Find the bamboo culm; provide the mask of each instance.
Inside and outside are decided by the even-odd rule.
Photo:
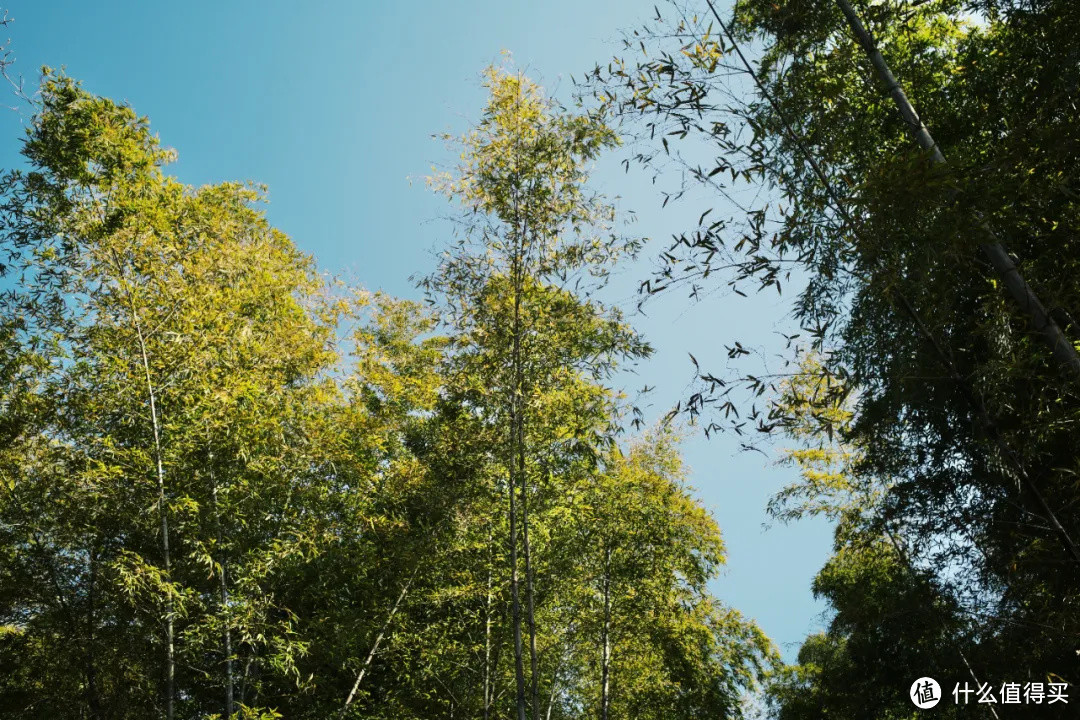
[[[1047,343],[1057,360],[1075,375],[1080,377],[1080,355],[1048,313],[1039,299],[1024,279],[1013,261],[986,222],[980,220],[980,231],[990,240],[981,246],[983,252],[1000,275],[1007,290],[1014,300],[1027,315],[1030,325]],[[912,131],[920,147],[929,152],[935,164],[946,164],[946,159],[894,76],[872,37],[863,25],[858,15],[848,0],[836,0],[862,48],[867,55],[906,123]],[[1027,488],[1066,547],[1073,560],[1080,564],[1080,550],[1023,466],[1016,461],[1014,454],[998,433],[986,410],[973,400],[980,417],[1000,451],[1017,466],[1021,482]],[[944,352],[938,352],[951,365]]]
[[[340,712],[339,717],[344,717],[355,698],[363,680],[392,622],[409,590],[419,568],[417,568],[405,583],[374,641],[372,646],[362,665],[360,670]]]
[[[1039,298],[1021,274],[1017,266],[987,223],[981,217],[978,224],[979,231],[987,239],[981,246],[982,252],[998,273],[1006,290],[1026,316],[1033,330],[1040,335],[1058,361],[1075,376],[1080,377],[1080,355],[1048,312]],[[836,0],[848,23],[879,77],[920,147],[929,153],[934,164],[946,164],[946,159],[890,69],[872,37],[848,0]]]

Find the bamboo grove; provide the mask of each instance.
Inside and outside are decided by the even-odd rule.
[[[779,492],[767,509],[780,522],[821,514],[835,521],[835,550],[812,586],[831,608],[826,629],[805,639],[796,663],[773,675],[767,695],[770,715],[777,718],[906,718],[920,716],[903,690],[922,675],[997,687],[1007,680],[1075,685],[1080,675],[1080,565],[1078,399],[1078,150],[1076,92],[1080,6],[1056,0],[736,1],[731,8],[707,1],[660,4],[649,22],[625,32],[625,54],[591,72],[584,89],[624,121],[624,132],[639,142],[633,160],[660,178],[683,178],[666,188],[664,202],[710,197],[697,225],[676,230],[658,272],[642,284],[644,293],[683,287],[692,296],[725,288],[733,296],[751,290],[788,293],[799,330],[787,337],[783,372],[765,376],[753,351],[731,339],[732,371],[702,369],[688,409],[712,431],[775,437],[803,479]],[[1072,706],[1040,700],[1023,707],[946,700],[933,711],[944,717],[1073,717]]]
[[[734,716],[775,655],[758,628],[712,598],[706,586],[725,559],[718,529],[687,487],[674,433],[661,427],[632,439],[620,434],[625,401],[606,383],[617,363],[647,356],[649,347],[618,314],[587,295],[616,256],[636,249],[611,232],[613,211],[585,187],[587,163],[617,140],[597,115],[562,112],[521,75],[493,68],[486,78],[491,97],[480,125],[462,141],[462,166],[432,184],[460,202],[468,229],[423,284],[430,304],[404,301],[330,282],[263,216],[258,188],[235,183],[189,188],[164,173],[172,156],[131,109],[89,93],[65,75],[47,71],[22,150],[28,166],[4,177],[3,234],[5,265],[0,529],[0,715],[15,718],[511,718]]]
[[[481,119],[462,137],[444,136],[459,162],[427,183],[454,204],[456,231],[418,282],[418,300],[399,299],[330,279],[264,216],[264,187],[241,183],[188,187],[167,173],[174,156],[135,112],[46,67],[22,144],[23,165],[0,178],[0,717],[27,720],[426,718],[513,720],[732,718],[902,720],[920,717],[905,691],[921,675],[959,683],[1080,683],[1080,324],[1080,112],[1080,5],[1068,0],[668,0],[624,33],[625,49],[577,82],[578,103],[567,109],[508,63],[487,69]],[[821,515],[834,523],[834,548],[812,585],[829,607],[824,623],[787,665],[759,627],[710,593],[727,556],[718,526],[690,488],[678,444],[685,425],[768,449],[799,476],[761,510],[778,523]],[[725,370],[692,363],[697,385],[666,419],[649,429],[619,389],[619,374],[654,353],[605,291],[612,268],[654,259],[641,297],[686,290],[690,301],[722,290],[732,311],[750,291],[780,293],[796,326],[776,363],[732,337]],[[654,177],[659,203],[693,206],[664,248],[624,236],[617,210],[590,187],[589,169],[606,154]],[[1072,704],[939,705],[939,717],[1073,718]]]

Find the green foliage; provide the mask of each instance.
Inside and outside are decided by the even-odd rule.
[[[479,716],[512,716],[518,705],[532,717],[665,717],[715,713],[738,716],[740,695],[754,685],[773,656],[769,643],[753,625],[715,603],[704,588],[723,558],[717,528],[681,487],[678,461],[670,438],[659,437],[623,456],[616,445],[621,398],[603,383],[621,361],[633,361],[652,352],[616,311],[593,297],[618,257],[636,252],[640,243],[613,233],[614,210],[586,189],[588,163],[616,140],[601,116],[559,109],[522,75],[493,67],[486,76],[491,98],[477,129],[462,138],[461,164],[455,173],[434,177],[431,184],[464,204],[464,233],[423,286],[440,306],[451,337],[446,393],[458,403],[453,418],[486,442],[486,469],[479,475],[484,523],[467,532],[468,550],[485,559],[444,602],[463,603],[472,592],[477,642],[464,625],[445,622],[443,631],[467,634],[452,645],[482,661],[475,674],[485,679],[482,694],[455,692],[455,707]],[[527,649],[518,674],[514,643],[519,632]]]
[[[619,314],[580,289],[602,281],[613,258],[637,247],[612,233],[613,211],[585,190],[586,166],[615,136],[597,116],[561,112],[525,79],[492,70],[486,119],[467,139],[461,174],[442,186],[491,223],[450,252],[428,286],[435,308],[328,283],[260,210],[261,189],[236,183],[190,188],[165,173],[176,153],[161,146],[143,117],[46,69],[38,109],[22,146],[27,168],[4,175],[1,239],[9,275],[0,338],[0,715],[13,718],[323,718],[508,717],[512,695],[508,489],[528,500],[530,588],[544,716],[572,719],[595,712],[601,624],[610,630],[611,717],[740,716],[739,703],[776,657],[758,628],[711,598],[705,587],[724,559],[718,528],[685,488],[675,441],[662,431],[620,451],[621,398],[606,382],[619,362],[650,351]],[[596,604],[601,582],[614,602]]]
[[[864,717],[865,709],[906,718],[902,703],[871,694],[871,686],[889,686],[900,700],[917,670],[894,649],[926,626],[914,608],[936,606],[941,639],[920,662],[942,668],[952,682],[970,679],[960,651],[983,681],[1077,679],[1075,606],[1080,593],[1080,568],[1064,549],[1049,513],[1027,485],[1035,487],[1069,535],[1077,538],[1077,383],[1065,375],[1028,325],[1025,311],[1003,294],[1001,279],[978,258],[984,222],[1001,239],[1066,335],[1077,343],[1077,145],[1072,69],[1077,63],[1078,6],[1071,2],[853,2],[856,10],[949,163],[938,166],[917,146],[835,3],[743,1],[727,16],[715,17],[703,3],[670,3],[651,24],[628,35],[627,50],[646,54],[594,71],[591,87],[604,105],[651,145],[636,158],[658,172],[681,164],[689,181],[735,202],[701,215],[697,226],[677,235],[653,286],[689,285],[692,295],[715,287],[800,288],[791,305],[802,331],[789,339],[791,382],[762,379],[757,371],[718,377],[704,369],[690,411],[724,410],[710,417],[710,430],[784,432],[799,444],[787,457],[802,470],[803,480],[780,493],[770,509],[783,520],[822,513],[838,521],[836,556],[815,587],[837,610],[826,635],[808,640],[802,665],[777,688],[780,717]],[[875,550],[891,534],[901,552],[899,576],[875,574],[881,557]],[[902,602],[918,578],[936,597],[888,609],[878,598]],[[866,582],[836,584],[836,562],[866,575]],[[1053,718],[1068,711],[1059,706],[1024,709]],[[800,349],[815,352],[814,367],[798,366]],[[898,625],[887,618],[902,611],[911,619]],[[755,404],[763,394],[774,398],[766,410]],[[731,358],[750,355],[734,342]],[[853,597],[876,613],[861,615]],[[736,49],[755,58],[747,69]]]

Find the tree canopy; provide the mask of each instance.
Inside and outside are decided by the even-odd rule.
[[[759,432],[796,440],[804,482],[779,494],[771,509],[783,521],[821,512],[836,520],[836,552],[813,586],[835,612],[826,633],[807,639],[797,665],[773,687],[778,717],[863,717],[867,706],[888,717],[907,717],[914,709],[903,696],[908,684],[934,667],[952,682],[1077,682],[1077,629],[1074,622],[1080,564],[1076,550],[1077,374],[1071,369],[1080,340],[1075,322],[1077,214],[1074,79],[1062,69],[1076,66],[1077,6],[1069,2],[742,2],[729,12],[709,3],[670,3],[648,25],[627,33],[627,54],[590,75],[591,91],[626,123],[626,132],[652,142],[635,157],[662,177],[669,166],[684,167],[687,183],[668,190],[673,200],[697,184],[715,194],[716,206],[692,228],[678,231],[653,285],[689,287],[692,295],[720,282],[732,288],[795,289],[790,309],[801,330],[788,340],[787,371],[772,381],[755,369],[723,376],[703,368],[690,408],[716,431]],[[1059,703],[1024,709],[1025,716],[1068,714]],[[1065,339],[1064,351],[1045,338],[1048,323]],[[730,356],[753,361],[736,342]],[[1022,281],[1032,294],[1012,292]],[[891,699],[873,693],[889,686]]]
[[[598,115],[560,109],[518,72],[493,67],[484,119],[464,141],[463,165],[439,187],[462,202],[470,228],[424,284],[430,303],[400,300],[330,281],[263,215],[260,188],[233,182],[193,189],[166,174],[173,156],[131,108],[92,94],[62,73],[45,70],[38,108],[22,145],[27,166],[4,176],[2,216],[8,286],[4,294],[0,540],[0,710],[9,718],[211,718],[586,717],[740,716],[743,697],[760,683],[776,654],[757,626],[712,598],[707,586],[725,559],[719,530],[685,485],[676,437],[663,428],[624,438],[625,400],[609,383],[616,361],[646,356],[650,349],[619,314],[590,296],[581,276],[600,282],[617,254],[635,247],[612,232],[613,211],[586,188],[587,164],[617,138]]]
[[[941,717],[1072,717],[1063,693],[1080,683],[1080,444],[1079,118],[1080,6],[1072,0],[741,0],[670,0],[625,35],[624,52],[589,72],[572,104],[561,104],[507,61],[483,72],[486,105],[464,136],[443,136],[459,160],[428,183],[451,202],[454,226],[408,300],[333,279],[265,216],[265,187],[240,181],[190,187],[168,173],[176,156],[129,105],[93,94],[66,74],[45,67],[21,144],[22,164],[0,178],[0,718],[209,720],[465,718],[529,720],[719,718],[919,718],[909,687],[923,676],[942,682]],[[762,509],[777,523],[822,516],[833,524],[833,549],[811,584],[829,611],[788,665],[756,623],[713,595],[727,552],[719,526],[692,489],[679,442],[699,429],[770,449],[799,476]],[[750,291],[778,292],[795,327],[771,373],[751,346],[727,337],[728,369],[693,363],[697,384],[652,426],[620,389],[624,376],[655,351],[607,290],[613,269],[654,258],[640,294],[729,292],[728,308]],[[660,204],[707,199],[660,249],[625,233],[621,215],[589,178],[597,159],[613,155],[653,176]]]

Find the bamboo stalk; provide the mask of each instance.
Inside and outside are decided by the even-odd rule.
[[[208,453],[209,468],[212,498],[217,543],[221,553],[219,574],[219,599],[222,610],[227,616],[229,612],[228,571],[228,561],[223,548],[220,513],[218,502],[218,490],[215,479],[213,467],[214,459],[213,450]],[[234,675],[232,651],[231,629],[230,625],[231,619],[227,617],[223,633],[223,653],[225,657],[226,675],[225,700],[225,720],[231,720],[234,712]]]
[[[490,720],[492,699],[492,670],[491,666],[492,652],[492,586],[493,582],[492,571],[493,558],[489,555],[488,561],[487,588],[485,603],[485,639],[484,662],[483,697],[484,720]],[[488,542],[489,554],[492,547],[492,534],[489,527]]]
[[[611,647],[610,636],[611,609],[610,596],[610,567],[611,551],[610,547],[605,548],[603,587],[603,612],[601,676],[601,720],[608,720],[610,700],[609,684],[610,680]]]
[[[343,718],[354,700],[360,686],[388,630],[390,625],[407,593],[418,570],[418,566],[404,585],[381,628],[362,666],[339,714]]]
[[[521,607],[519,587],[517,550],[516,501],[518,476],[517,467],[519,428],[522,421],[522,411],[520,378],[521,354],[520,342],[521,328],[522,263],[521,236],[515,239],[514,255],[512,259],[512,278],[514,285],[514,302],[512,336],[512,353],[511,362],[514,374],[511,402],[510,454],[508,466],[509,496],[510,502],[509,513],[511,581],[515,659],[516,703],[518,720],[526,720],[525,686],[523,660],[523,644],[521,626]],[[514,211],[516,217],[518,213],[517,200],[515,196]]]
[[[1058,361],[1075,375],[1080,377],[1080,354],[1050,315],[1034,291],[1022,276],[1018,268],[986,221],[980,218],[978,228],[987,239],[981,246],[982,252],[1001,277],[1008,294],[1026,315],[1033,330],[1040,335]],[[890,69],[872,37],[848,0],[836,0],[857,39],[921,149],[929,152],[934,164],[947,164],[946,159]]]
[[[171,582],[171,568],[170,537],[167,510],[167,501],[160,425],[156,400],[157,395],[151,372],[145,338],[133,295],[127,286],[124,267],[114,250],[112,258],[127,295],[133,328],[136,332],[146,384],[151,419],[158,494],[158,502],[164,570],[166,578]],[[174,714],[175,686],[175,649],[174,616],[175,609],[172,588],[169,587],[166,620],[166,720],[173,720]]]
[[[151,414],[158,492],[158,499],[164,570],[166,578],[171,582],[171,566],[170,537],[167,510],[167,501],[159,419],[156,404],[156,392],[152,379],[145,341],[136,309],[132,299],[131,310],[134,326],[137,334],[145,376]],[[175,682],[175,656],[174,607],[172,590],[170,587],[166,623],[166,719],[172,720],[174,716]]]

